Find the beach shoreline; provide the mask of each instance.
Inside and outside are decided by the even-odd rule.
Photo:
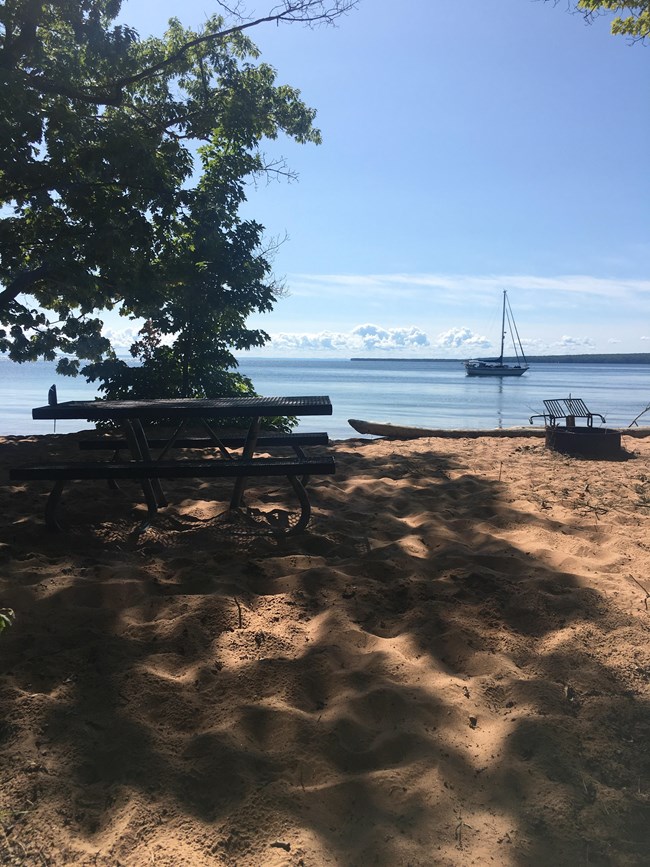
[[[393,424],[389,422],[358,422],[361,425],[384,430],[373,435],[393,440],[406,439],[447,438],[451,439],[476,438],[544,438],[546,434],[546,428],[517,426],[513,427],[482,429],[478,428],[470,429],[459,428],[455,429],[444,429],[426,428]],[[627,436],[634,438],[641,438],[650,437],[650,426],[621,429],[601,426],[592,428],[595,430],[617,430],[622,437]],[[586,426],[577,425],[577,430],[585,430]],[[351,426],[356,429],[355,424],[356,420],[350,420]],[[359,433],[366,435],[363,430],[359,429]],[[338,441],[345,441],[352,436]]]
[[[0,532],[0,606],[15,610],[15,623],[0,636],[0,861],[139,867],[158,865],[384,865],[556,864],[642,865],[648,852],[647,811],[650,801],[650,665],[648,612],[650,561],[650,439],[623,432],[625,461],[587,461],[546,450],[539,431],[526,437],[474,435],[397,440],[350,437],[331,444],[338,473],[309,482],[314,517],[305,534],[278,540],[227,516],[228,484],[189,480],[164,484],[170,503],[141,533],[137,530],[147,512],[137,485],[72,484],[62,497],[63,533],[46,533],[42,520],[48,484],[8,484],[8,468],[19,463],[78,458],[81,433],[0,438],[0,504],[5,520]],[[280,519],[294,507],[281,484],[251,486],[246,499],[254,520]]]
[[[371,435],[375,439],[432,439],[521,438],[544,438],[546,434],[546,427],[518,426],[499,428],[426,428],[395,424],[388,422],[368,422],[395,428],[396,433],[392,436],[363,434],[351,428],[348,435],[329,438],[332,442],[341,443],[351,440],[374,441],[366,438]],[[78,431],[59,433],[33,433],[0,435],[0,443],[14,441],[19,442],[38,438],[61,437],[85,437],[100,436],[110,431],[100,431],[92,426]],[[622,438],[627,437],[634,439],[650,438],[650,426],[643,425],[630,428],[622,428],[606,425],[595,427],[597,429],[618,430]],[[416,431],[427,431],[406,436],[400,436],[398,431],[410,429]]]

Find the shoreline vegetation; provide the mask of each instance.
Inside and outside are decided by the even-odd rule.
[[[583,364],[650,364],[650,353],[625,353],[603,354],[558,355],[540,356],[527,356],[528,363]],[[463,363],[463,359],[436,358],[421,358],[353,357],[349,360],[355,362],[361,361],[384,362],[445,362],[453,364]],[[504,356],[504,363],[515,363],[517,358]],[[487,356],[476,360],[489,360]]]

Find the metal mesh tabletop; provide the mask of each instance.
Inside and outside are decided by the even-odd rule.
[[[34,408],[31,415],[35,419],[75,419],[98,420],[129,418],[141,420],[171,418],[202,418],[251,417],[285,415],[332,415],[332,406],[328,396],[293,396],[271,397],[244,396],[230,398],[202,399],[120,400],[70,401]]]

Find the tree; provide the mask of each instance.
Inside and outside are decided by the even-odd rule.
[[[146,322],[130,352],[143,363],[133,368],[114,356],[82,370],[91,380],[102,379],[102,388],[110,398],[165,396],[199,397],[252,391],[252,384],[244,377],[229,371],[238,365],[232,351],[263,345],[269,337],[265,332],[245,326],[251,312],[268,312],[284,289],[272,278],[269,251],[262,248],[262,226],[253,220],[242,220],[238,209],[245,197],[244,180],[264,169],[256,144],[264,129],[268,132],[286,106],[286,93],[273,87],[270,70],[258,67],[234,90],[232,103],[208,144],[199,150],[203,172],[195,188],[184,193],[184,205],[168,223],[167,234],[152,265],[153,281],[147,292],[125,301],[125,312]],[[284,125],[298,138],[300,132],[295,123],[309,130],[309,116],[292,106],[293,121],[286,119]],[[250,98],[251,85],[258,92],[255,100]],[[260,89],[266,94],[260,103]]]
[[[0,264],[0,349],[16,361],[55,357],[61,351],[77,359],[58,359],[59,371],[77,373],[80,359],[100,360],[111,348],[101,333],[101,312],[121,304],[131,314],[150,308],[163,272],[171,268],[172,250],[188,214],[198,215],[209,199],[208,181],[197,198],[192,190],[195,143],[214,144],[215,130],[221,149],[238,145],[240,156],[248,160],[248,174],[265,168],[257,149],[262,139],[284,132],[299,141],[319,141],[311,112],[292,88],[275,85],[271,67],[253,64],[259,54],[245,32],[265,22],[329,23],[355,5],[354,0],[285,0],[269,14],[252,20],[214,16],[197,33],[172,20],[164,37],[141,41],[130,27],[114,25],[121,0],[6,0],[0,10]],[[230,135],[242,119],[250,137],[245,141]]]
[[[611,23],[611,33],[619,35],[626,35],[634,41],[642,41],[650,36],[650,0],[641,0],[641,2],[626,2],[619,0],[578,0],[575,8],[583,14],[586,20],[590,22],[596,17],[603,14],[615,14],[616,16]]]

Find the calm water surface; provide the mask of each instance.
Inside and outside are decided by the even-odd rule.
[[[572,396],[582,398],[591,410],[603,414],[611,427],[626,427],[650,402],[650,365],[628,365],[535,363],[523,377],[512,379],[483,379],[466,377],[461,362],[354,362],[345,360],[249,359],[241,361],[241,371],[252,379],[258,393],[266,395],[304,395],[329,394],[335,411],[331,418],[315,417],[301,420],[300,430],[327,430],[332,438],[339,439],[357,435],[346,421],[351,418],[442,428],[482,429],[526,425],[530,415],[543,411],[542,399]],[[0,357],[0,435],[14,435],[52,432],[53,422],[32,421],[31,408],[46,404],[49,385],[56,383],[59,400],[92,399],[97,393],[95,387],[82,380],[56,376],[53,363],[44,362],[16,365]],[[77,421],[60,422],[55,429],[63,434],[89,426]],[[640,419],[640,424],[650,424],[649,413]]]

